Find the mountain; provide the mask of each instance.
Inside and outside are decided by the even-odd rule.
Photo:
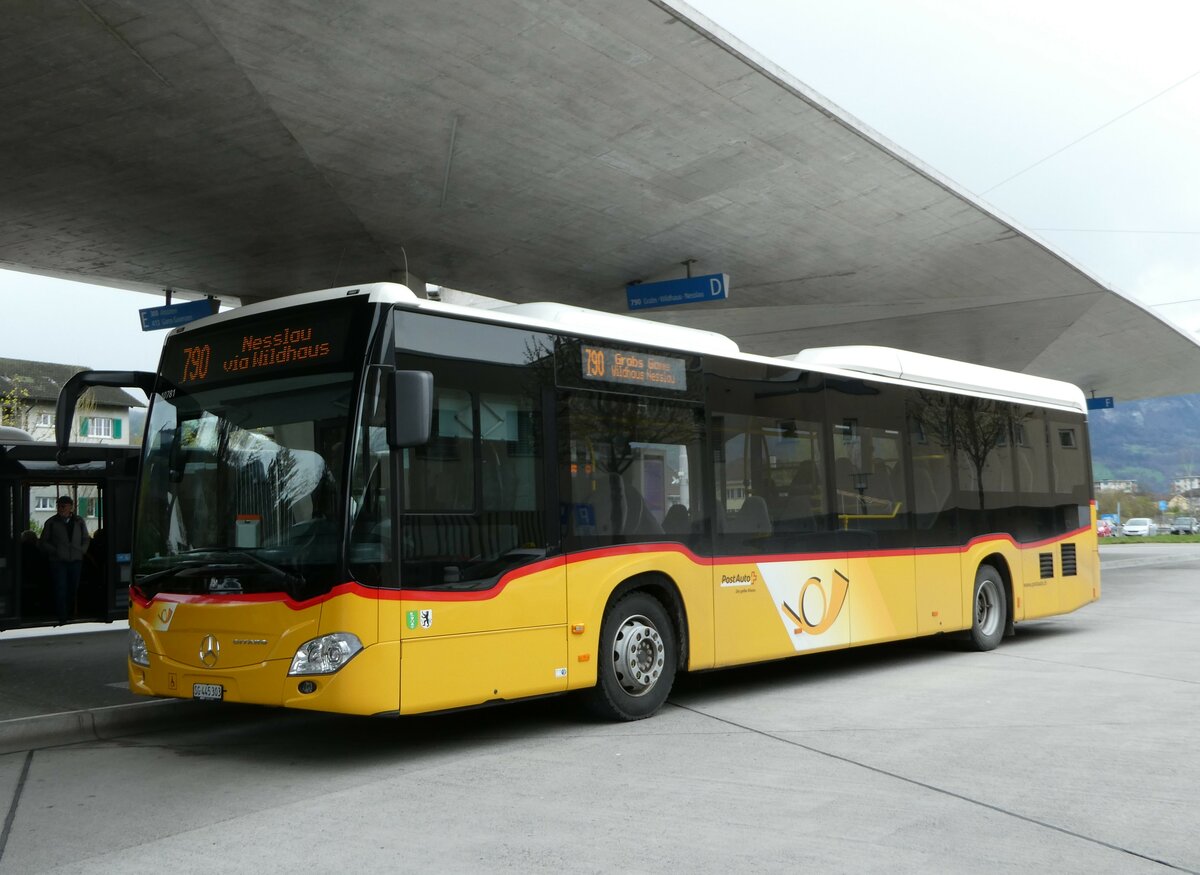
[[[1137,479],[1141,492],[1167,495],[1175,477],[1200,474],[1200,393],[1120,403],[1113,409],[1090,411],[1089,426],[1095,479]]]

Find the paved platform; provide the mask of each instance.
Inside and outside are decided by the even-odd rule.
[[[1104,599],[1077,612],[1024,625],[994,653],[970,653],[950,639],[923,639],[683,677],[665,709],[653,719],[620,725],[588,719],[560,698],[418,718],[378,719],[228,705],[208,707],[186,703],[121,705],[137,722],[106,726],[113,708],[74,712],[93,722],[93,736],[70,745],[40,739],[0,759],[0,872],[76,874],[224,871],[599,872],[872,872],[1117,873],[1200,871],[1200,760],[1195,755],[1196,726],[1200,724],[1200,552],[1182,545],[1105,547]]]
[[[127,626],[124,622],[112,624],[79,624],[60,628],[16,630],[0,633],[0,753],[74,742],[152,727],[179,709],[165,702],[152,701],[129,692],[125,666]]]
[[[60,628],[19,630],[0,633],[0,753],[83,740],[98,736],[153,729],[165,721],[185,719],[193,707],[209,707],[179,700],[150,699],[132,694],[127,687],[125,660],[127,641],[127,624],[121,622],[110,624],[78,624]],[[1200,544],[1134,544],[1118,541],[1101,544],[1102,568],[1113,570],[1200,560]]]

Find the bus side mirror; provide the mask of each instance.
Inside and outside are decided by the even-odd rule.
[[[433,375],[427,371],[410,371],[396,370],[393,376],[393,390],[391,394],[387,420],[389,445],[397,449],[424,445],[430,440],[432,428],[434,389]]]
[[[61,388],[56,406],[56,429],[57,459],[60,465],[71,464],[69,448],[73,420],[78,399],[87,389],[97,386],[120,388],[140,388],[148,398],[154,394],[158,375],[151,372],[131,371],[81,371],[70,378]]]

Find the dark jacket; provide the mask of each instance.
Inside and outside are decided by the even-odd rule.
[[[40,541],[41,549],[48,554],[50,561],[78,561],[83,559],[90,539],[84,520],[75,514],[66,519],[56,514],[44,524]]]

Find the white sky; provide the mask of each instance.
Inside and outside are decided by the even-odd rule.
[[[693,6],[828,99],[1106,281],[1188,331],[1200,330],[1200,6],[1191,0],[1009,0],[1003,4],[969,0],[690,0]],[[163,302],[158,298],[0,271],[0,355],[81,364],[97,368],[154,369],[165,331],[142,333],[136,310]]]
[[[1200,6],[1191,0],[1007,0],[1003,3],[974,0],[855,0],[688,0],[694,7],[828,99],[1112,285],[1190,332],[1200,329]]]
[[[156,370],[167,329],[142,333],[138,309],[164,304],[164,297],[0,270],[0,357],[81,365],[95,369],[130,370]]]

